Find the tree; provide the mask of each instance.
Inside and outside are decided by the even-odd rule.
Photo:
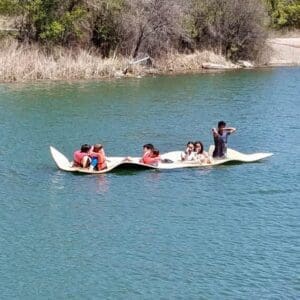
[[[269,14],[271,18],[271,23],[272,27],[279,29],[284,27],[291,28],[300,28],[300,0],[265,0],[267,5]]]
[[[265,8],[261,1],[267,1],[269,11],[281,11],[280,4],[288,1],[289,6],[284,9],[289,18],[280,17],[278,23],[293,24],[299,19],[298,6],[299,1],[279,0],[180,0],[66,0],[0,0],[0,13],[17,14],[18,18],[19,39],[23,41],[36,42],[46,45],[50,48],[54,45],[88,47],[96,47],[103,56],[110,56],[113,52],[136,58],[148,54],[154,57],[160,56],[174,49],[181,51],[199,49],[212,49],[221,53],[234,60],[239,58],[254,59],[264,43],[266,19]]]
[[[141,1],[137,0],[127,0],[126,11],[122,17],[122,22],[120,30],[121,40],[121,52],[136,58],[141,53],[145,54],[147,53],[152,56],[158,56],[169,51],[174,48],[178,48],[178,44],[183,37],[186,37],[186,33],[183,28],[182,24],[183,18],[182,8],[179,3],[179,1],[155,0],[145,0]]]
[[[108,57],[111,51],[117,49],[120,42],[120,31],[122,11],[124,8],[125,3],[124,0],[94,0],[88,2],[88,6],[93,16],[93,20],[91,25],[92,35],[92,41],[94,45],[98,48],[104,57]]]
[[[22,12],[22,18],[19,25],[20,33],[20,40],[36,41],[51,45],[53,44],[70,45],[78,42],[83,32],[82,29],[87,15],[87,11],[83,1],[69,0],[62,2],[58,0],[24,0],[18,2]]]
[[[240,58],[247,59],[254,59],[262,47],[266,37],[265,30],[266,16],[264,7],[256,0],[247,0],[243,1],[235,0],[192,0],[191,7],[191,13],[193,25],[191,34],[200,48],[210,48],[225,55],[232,60],[236,60]]]

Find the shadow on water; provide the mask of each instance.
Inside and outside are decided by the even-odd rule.
[[[155,168],[140,165],[124,164],[117,167],[111,171],[109,172],[118,175],[135,175],[141,172],[142,171],[146,171],[157,172],[160,170],[154,169]]]
[[[95,173],[96,174],[77,172],[68,172],[74,176],[104,176],[108,174],[113,174],[123,176],[132,176],[137,175],[143,172],[160,173],[171,173],[169,172],[176,173],[186,171],[193,172],[201,170],[202,171],[207,171],[211,172],[214,169],[222,169],[232,167],[239,165],[245,164],[244,162],[235,161],[231,161],[225,163],[221,165],[209,166],[201,166],[190,168],[167,169],[158,169],[150,168],[145,166],[128,164],[129,165],[123,165],[119,166],[112,170],[106,173],[99,174]],[[247,164],[260,164],[265,161],[257,161],[255,162],[248,162]],[[57,170],[60,173],[65,171]]]
[[[75,176],[104,176],[108,174],[125,175],[135,175],[143,171],[158,172],[162,170],[159,170],[143,166],[135,165],[127,164],[129,165],[123,165],[119,166],[108,172],[104,173],[87,173],[74,171],[72,172],[67,172]],[[57,170],[59,172],[63,172],[65,171]]]
[[[216,167],[232,166],[238,165],[247,164],[260,164],[264,162],[264,160],[258,160],[260,161],[246,162],[236,161],[232,161],[226,162],[221,165],[213,166]]]

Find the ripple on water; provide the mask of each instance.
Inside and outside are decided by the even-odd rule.
[[[123,298],[242,299],[297,299],[299,294],[298,256],[299,250],[299,159],[297,155],[299,147],[295,141],[299,127],[299,68],[242,71],[203,75],[163,77],[116,81],[46,84],[0,85],[0,115],[2,132],[0,150],[0,255],[2,281],[0,292],[3,298],[92,298],[115,299]],[[257,152],[275,152],[274,156],[260,163],[221,166],[215,168],[165,171],[137,170],[121,170],[101,176],[79,176],[57,170],[49,154],[49,145],[55,145],[70,158],[74,149],[86,142],[100,141],[105,145],[106,153],[114,155],[139,155],[143,144],[152,142],[163,152],[182,149],[188,140],[201,139],[207,147],[213,142],[209,131],[221,118],[239,130],[229,138],[230,147],[246,153]]]

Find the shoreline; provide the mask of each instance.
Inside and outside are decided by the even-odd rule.
[[[2,80],[0,77],[0,84],[14,84],[51,83],[74,83],[78,82],[99,81],[111,81],[115,80],[138,79],[149,77],[174,76],[194,75],[217,74],[236,71],[241,71],[246,70],[251,71],[268,69],[287,68],[300,68],[300,64],[274,64],[272,65],[263,65],[257,66],[250,68],[214,69],[206,70],[208,69],[191,70],[176,72],[171,71],[161,72],[151,73],[153,72],[146,72],[142,74],[132,74],[121,76],[107,76],[84,78],[71,78],[49,79],[48,78],[42,79],[18,80]]]
[[[300,65],[276,65],[272,66],[258,66],[251,68],[228,69],[210,70],[188,71],[184,72],[180,72],[174,73],[175,72],[170,72],[151,74],[150,73],[143,75],[128,75],[121,77],[110,77],[106,76],[95,78],[84,78],[78,79],[74,78],[72,79],[68,78],[60,79],[43,79],[16,81],[0,81],[0,85],[8,84],[12,86],[14,85],[33,84],[73,84],[77,83],[98,82],[107,82],[119,80],[128,80],[133,79],[152,78],[168,76],[172,76],[197,75],[201,75],[218,74],[230,72],[246,71],[269,70],[281,68],[300,68]]]
[[[178,75],[191,74],[207,74],[244,69],[253,69],[287,67],[300,67],[300,37],[288,38],[273,38],[266,41],[267,48],[264,52],[264,57],[262,62],[257,64],[245,61],[240,61],[236,63],[226,60],[224,56],[206,50],[202,51],[196,51],[191,54],[170,53],[163,58],[152,60],[150,65],[136,64],[132,64],[129,58],[121,57],[101,58],[94,50],[56,48],[51,55],[46,55],[37,45],[26,45],[20,44],[14,40],[1,41],[2,46],[0,50],[0,83],[18,83],[52,81],[50,82],[63,81],[110,80],[124,78],[137,78],[151,76]]]

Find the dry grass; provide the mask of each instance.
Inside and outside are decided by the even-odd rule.
[[[15,23],[17,18],[15,17],[11,17],[0,15],[0,31],[2,30],[6,31],[4,30],[17,30],[17,28],[15,28]]]
[[[192,54],[185,54],[171,53],[163,58],[154,61],[153,67],[149,68],[141,65],[129,65],[129,59],[121,57],[103,59],[94,51],[73,49],[57,48],[47,55],[43,50],[36,45],[28,45],[20,44],[14,39],[1,40],[0,51],[0,81],[4,81],[8,82],[15,81],[57,80],[69,80],[96,79],[108,77],[120,77],[124,76],[123,71],[129,66],[126,76],[141,76],[149,74],[177,73],[196,72],[202,72],[202,63],[214,63],[234,68],[233,64],[225,60],[225,58],[210,51],[196,52]]]
[[[215,53],[211,51],[205,51],[197,51],[192,54],[187,54],[171,53],[166,57],[155,62],[155,67],[162,72],[168,72],[183,73],[191,71],[192,72],[198,71],[202,69],[202,63],[209,63],[218,64],[230,68],[235,68],[236,66],[232,63],[226,60],[224,56]]]
[[[126,59],[122,58],[115,58],[103,59],[92,51],[82,50],[73,51],[62,48],[57,48],[51,55],[46,55],[41,49],[36,46],[26,46],[18,44],[15,40],[6,40],[1,42],[0,53],[0,81],[26,81],[37,80],[90,79],[114,76],[122,71],[127,65]]]

